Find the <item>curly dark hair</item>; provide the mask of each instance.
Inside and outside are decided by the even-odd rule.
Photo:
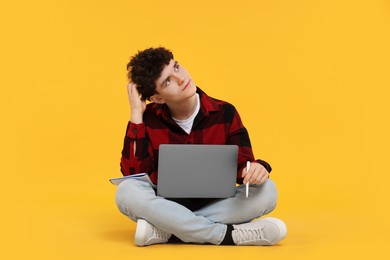
[[[127,69],[128,73],[127,75],[129,80],[137,85],[137,89],[141,95],[142,100],[148,99],[156,93],[156,87],[155,82],[160,76],[165,66],[169,64],[170,60],[174,58],[174,57],[171,51],[163,47],[157,48],[149,48],[139,52],[131,58],[130,62],[127,65]]]

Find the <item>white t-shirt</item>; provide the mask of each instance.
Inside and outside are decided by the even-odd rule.
[[[200,109],[200,99],[198,94],[196,94],[197,96],[197,103],[196,108],[193,114],[188,118],[183,120],[179,120],[173,117],[172,117],[175,122],[188,134],[190,134],[193,124],[194,120]]]

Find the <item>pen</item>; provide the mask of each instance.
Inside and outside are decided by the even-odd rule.
[[[246,198],[248,198],[249,188],[249,180],[246,184]],[[248,160],[247,163],[246,169],[247,173],[249,172],[250,168],[250,163]]]

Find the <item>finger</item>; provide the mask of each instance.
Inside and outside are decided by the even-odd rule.
[[[250,183],[251,184],[256,184],[256,181],[258,174],[257,172],[250,172],[246,178],[246,181]]]
[[[260,184],[264,178],[268,176],[268,172],[266,170],[262,169],[261,174],[260,173],[257,179],[258,183]]]
[[[249,181],[250,181],[251,184],[258,184],[258,183],[259,175],[261,179],[261,173],[254,173]]]
[[[128,86],[128,90],[129,96],[134,96],[135,84],[133,83],[129,83]]]
[[[243,182],[245,185],[248,181],[250,184],[250,180],[252,176],[252,173],[251,172],[247,172],[247,173],[243,181]]]
[[[257,164],[253,164],[253,167],[250,168],[251,175],[249,179],[250,183],[256,183],[257,178],[261,173],[261,169]]]
[[[131,92],[133,95],[137,94],[137,89],[135,84],[132,84],[131,87]]]
[[[250,171],[246,171],[249,169],[246,167],[245,166],[246,177],[247,181],[250,181],[255,173],[256,171],[256,167],[252,167],[254,166],[251,163],[249,170]]]
[[[128,83],[127,87],[128,85],[128,89],[129,89],[133,92],[135,90],[137,90],[137,85],[135,83],[131,82],[129,83]]]
[[[270,174],[264,174],[264,175],[261,179],[259,183],[260,184],[262,184],[268,179],[269,175]]]
[[[131,83],[129,83],[128,85],[127,83],[127,89],[129,95],[131,92]]]
[[[247,167],[243,168],[242,173],[242,177],[245,178],[248,172],[247,173],[247,168],[245,168]]]
[[[139,93],[136,85],[134,83],[131,88],[131,94],[133,97],[134,98],[138,99],[140,98],[140,94]]]
[[[261,167],[261,173],[258,177],[257,179],[258,183],[259,184],[263,183],[268,177],[269,175],[268,171],[262,166]]]
[[[248,175],[248,173],[253,172],[253,168],[249,167],[249,171],[248,172],[248,167],[247,166],[243,168],[242,172],[242,176],[244,177]]]
[[[261,181],[263,178],[265,174],[266,173],[262,172],[257,176],[256,181],[256,183],[259,184],[261,183]]]

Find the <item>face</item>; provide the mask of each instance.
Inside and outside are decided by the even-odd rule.
[[[156,86],[156,90],[157,94],[153,95],[150,99],[154,102],[162,104],[167,102],[167,104],[184,102],[188,99],[195,95],[196,91],[196,86],[191,77],[185,68],[181,66],[178,62],[172,59],[169,64],[165,66],[159,78],[155,82]]]

